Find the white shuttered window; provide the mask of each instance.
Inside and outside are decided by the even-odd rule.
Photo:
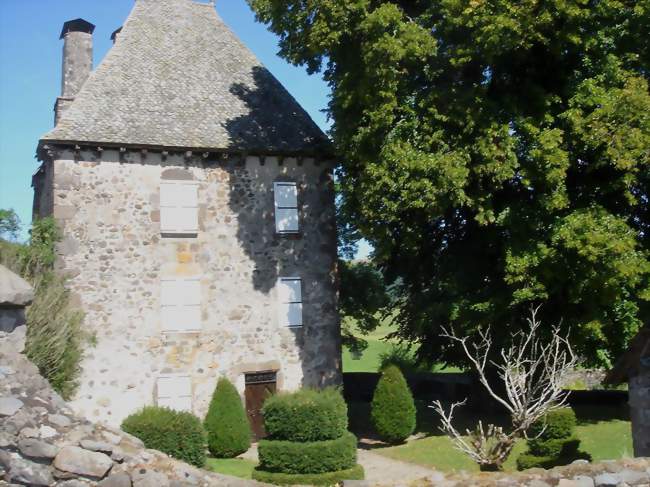
[[[157,405],[161,407],[166,407],[180,411],[192,412],[192,392],[191,379],[188,375],[173,374],[158,377],[157,383]]]
[[[168,332],[186,332],[199,331],[201,328],[201,287],[199,278],[175,278],[161,280],[161,312],[162,330]]]
[[[303,321],[302,284],[301,278],[285,277],[279,279],[278,283],[279,315],[279,324],[283,327],[299,327],[303,326]]]
[[[160,187],[160,221],[162,234],[198,234],[198,183],[194,181],[162,181]]]
[[[299,233],[299,217],[297,197],[297,185],[293,182],[274,182],[275,208],[275,214],[276,232],[282,234]]]

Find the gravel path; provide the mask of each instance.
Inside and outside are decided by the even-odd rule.
[[[405,486],[416,480],[439,475],[435,470],[405,462],[388,458],[366,449],[358,449],[358,463],[364,467],[365,473],[365,479],[374,485],[397,486],[403,485]],[[255,443],[249,451],[239,457],[258,462],[258,455],[257,446]]]
[[[427,468],[409,463],[388,458],[368,450],[358,449],[358,461],[364,468],[367,480],[378,485],[388,485],[392,486],[407,485],[412,482],[429,476],[436,475],[435,471]]]

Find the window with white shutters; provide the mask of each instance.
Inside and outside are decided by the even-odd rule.
[[[279,325],[285,327],[301,327],[303,324],[303,312],[302,293],[301,286],[302,282],[300,278],[284,277],[279,279],[278,283],[279,313]]]
[[[161,233],[171,235],[196,235],[198,231],[198,183],[194,181],[162,181],[160,187],[160,217]]]
[[[280,234],[294,234],[299,232],[299,217],[297,197],[297,185],[293,182],[274,182],[275,208],[275,214],[276,232]]]
[[[199,331],[201,328],[201,287],[199,277],[193,278],[185,278],[163,279],[161,282],[161,314],[162,330],[168,332],[188,332]]]
[[[158,376],[157,385],[157,405],[161,407],[165,407],[180,411],[192,412],[192,390],[191,379],[188,375],[174,374]]]

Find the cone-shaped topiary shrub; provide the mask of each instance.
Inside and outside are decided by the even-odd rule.
[[[395,366],[391,366],[385,368],[376,387],[371,405],[371,418],[376,431],[383,440],[392,443],[401,443],[412,434],[416,425],[416,410],[412,394],[401,371]]]
[[[124,420],[121,426],[122,430],[142,440],[146,448],[159,450],[175,458],[199,467],[203,467],[206,459],[205,450],[206,437],[200,419],[190,413],[177,411],[161,407],[149,406],[131,415]]]
[[[208,434],[208,448],[212,456],[219,458],[232,458],[245,452],[250,448],[252,432],[239,393],[232,383],[225,378],[221,378],[218,382],[210,403],[208,411],[203,424]]]
[[[536,467],[547,468],[569,464],[578,459],[592,459],[588,453],[579,451],[580,440],[573,436],[576,423],[576,417],[574,411],[570,408],[562,408],[549,413],[532,425],[528,432],[530,438],[527,442],[528,450],[517,458],[517,469],[522,470]]]
[[[305,484],[314,485],[331,485],[346,480],[363,479],[364,473],[362,467],[356,464],[357,457],[356,452],[357,440],[355,436],[347,431],[347,406],[338,389],[330,388],[322,391],[304,390],[293,393],[281,393],[271,397],[265,403],[262,411],[268,438],[258,442],[260,465],[253,473],[253,478],[260,481],[283,485]]]

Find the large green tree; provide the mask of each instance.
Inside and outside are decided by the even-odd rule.
[[[457,362],[461,358],[438,337],[441,326],[454,326],[457,332],[470,335],[487,324],[504,337],[518,326],[532,304],[545,303],[541,316],[547,324],[561,320],[571,328],[575,345],[590,363],[606,365],[616,358],[643,321],[649,321],[650,279],[650,94],[650,0],[248,0],[261,21],[281,37],[281,55],[312,73],[322,71],[333,92],[329,108],[333,121],[332,135],[342,161],[339,172],[344,212],[375,248],[375,258],[388,280],[401,282],[399,335],[420,345],[420,356]]]

